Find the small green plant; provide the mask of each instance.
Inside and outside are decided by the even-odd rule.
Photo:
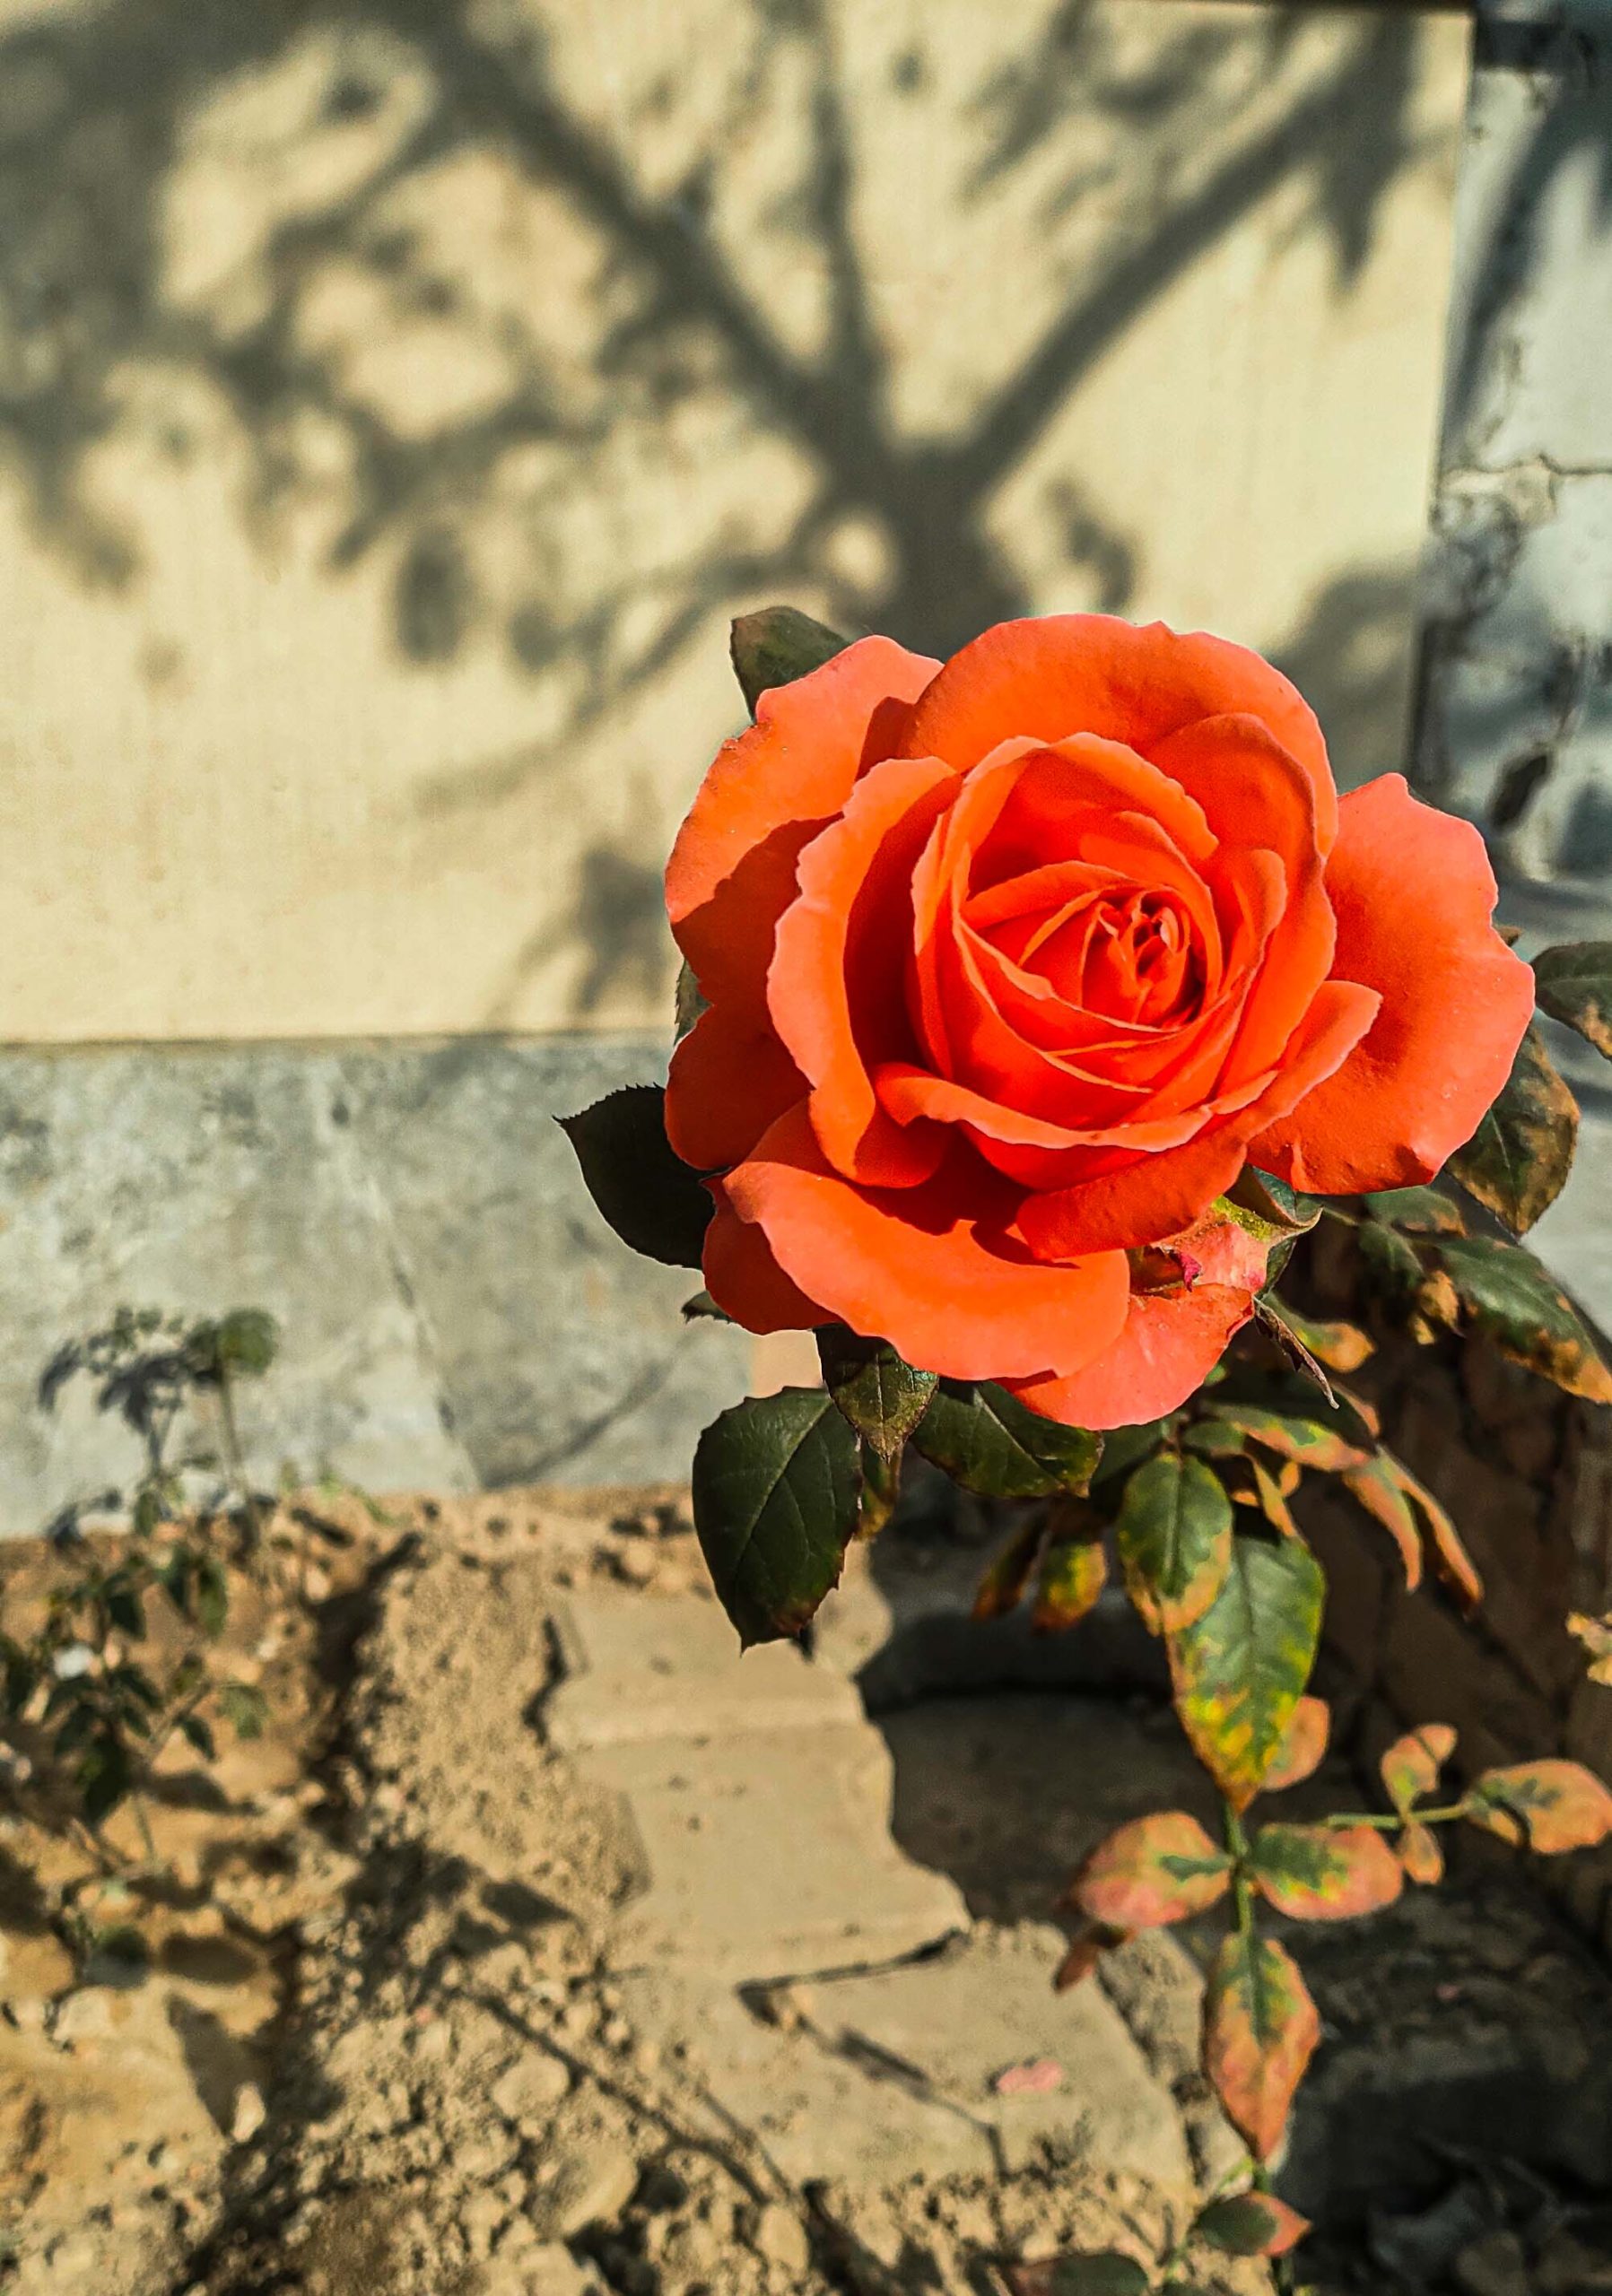
[[[210,1762],[216,1757],[215,1721],[223,1720],[242,1738],[260,1734],[266,1714],[257,1687],[218,1675],[207,1657],[228,1622],[231,1568],[252,1563],[262,1544],[265,1513],[244,1465],[234,1401],[239,1382],[263,1375],[274,1360],[279,1337],[272,1317],[251,1308],[198,1321],[121,1308],[106,1328],[61,1347],[40,1378],[40,1403],[50,1410],[74,1378],[90,1381],[98,1410],[121,1417],[141,1446],[141,1470],[128,1491],[109,1491],[61,1509],[45,1534],[64,1567],[30,1631],[0,1629],[4,1709],[11,1726],[33,1725],[45,1756],[47,1788],[65,1799],[104,1855],[104,1822],[124,1803],[132,1806],[149,1859],[156,1858],[144,1798],[156,1762],[177,1735]],[[109,1552],[84,1531],[86,1515],[126,1514],[129,1535]],[[180,1632],[159,1653],[149,1605],[165,1604]],[[211,1422],[214,1440],[199,1440],[197,1430]]]

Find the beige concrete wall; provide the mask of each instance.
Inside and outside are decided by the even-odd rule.
[[[969,0],[311,0],[297,9],[179,0],[13,4],[0,30],[0,1039],[48,1041],[611,1027],[659,1021],[667,975],[658,872],[672,827],[736,708],[723,655],[728,616],[776,596],[941,649],[1003,612],[1093,605],[1214,628],[1283,655],[1313,693],[1350,778],[1399,761],[1407,697],[1410,594],[1434,436],[1466,26],[1454,14],[1140,0],[987,8]]]

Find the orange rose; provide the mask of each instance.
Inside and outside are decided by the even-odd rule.
[[[754,726],[723,747],[679,835],[667,874],[669,918],[709,1006],[673,1057],[666,1119],[677,1154],[713,1179],[704,1274],[715,1300],[755,1332],[841,1321],[944,1376],[998,1380],[1048,1417],[1098,1428],[1150,1419],[1187,1398],[1250,1313],[1265,1254],[1217,1205],[1249,1161],[1308,1192],[1354,1193],[1425,1181],[1468,1138],[1503,1083],[1533,1008],[1533,978],[1491,927],[1495,885],[1477,831],[1418,803],[1392,774],[1338,801],[1319,725],[1294,687],[1254,654],[1224,641],[1094,615],[1002,623],[942,665],[872,637],[761,700]]]

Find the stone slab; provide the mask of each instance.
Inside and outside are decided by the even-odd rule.
[[[668,1985],[658,1974],[629,1981],[626,2006],[640,2029],[687,2048],[706,2083],[717,2122],[747,2129],[780,2170],[797,2183],[823,2177],[873,2189],[916,2174],[998,2174],[1024,2167],[1044,2151],[1060,2163],[1140,2174],[1169,2187],[1186,2187],[1191,2175],[1182,2123],[1168,2092],[1154,2076],[1118,2013],[1094,1985],[1055,1996],[1050,1980],[1062,1949],[1058,1931],[1041,1924],[1006,1932],[981,1931],[923,1961],[789,1988],[787,2026],[768,2021],[729,1989]],[[1044,2093],[998,2094],[998,2076],[1029,2059],[1050,2059],[1061,2069],[1060,2085]]]
[[[126,1480],[132,1469],[127,1431],[67,1400],[54,1417],[38,1409],[37,1378],[57,1344],[101,1326],[120,1303],[210,1314],[244,1303],[269,1308],[283,1326],[283,1356],[270,1377],[241,1396],[243,1432],[256,1470],[272,1485],[284,1459],[310,1475],[327,1468],[374,1490],[551,1481],[576,1484],[683,1478],[699,1427],[745,1389],[745,1336],[712,1323],[689,1330],[677,1313],[697,1278],[637,1258],[593,1212],[555,1118],[621,1084],[664,1073],[663,1039],[582,1036],[548,1040],[0,1051],[0,1535],[33,1531],[68,1499]]]
[[[619,1916],[608,1951],[620,1969],[680,1965],[754,1980],[883,1961],[928,1947],[967,1926],[963,1902],[953,1882],[909,1860],[890,1838],[892,1770],[887,1748],[869,1725],[859,1723],[806,1731],[759,1732],[711,1742],[681,1739],[623,1742],[590,1750],[578,1760],[585,1779],[622,1796],[641,1853],[647,1887]]]
[[[854,1727],[863,1723],[862,1709],[855,1690],[840,1674],[811,1663],[794,1644],[769,1644],[741,1653],[735,1631],[715,1601],[693,1596],[654,1597],[590,1589],[574,1594],[558,1608],[553,1623],[564,1677],[545,1703],[544,1726],[550,1743],[567,1752],[658,1740],[728,1739],[738,1734]]]

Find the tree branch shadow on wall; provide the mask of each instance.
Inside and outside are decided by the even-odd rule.
[[[209,6],[200,0],[105,0],[27,21],[0,39],[0,451],[22,482],[36,527],[91,586],[132,594],[141,579],[142,535],[98,478],[144,382],[178,409],[158,444],[177,471],[194,451],[184,393],[199,389],[245,448],[243,514],[269,557],[312,500],[333,570],[377,557],[390,569],[395,648],[425,673],[491,644],[534,683],[534,739],[443,772],[421,799],[432,818],[492,813],[551,777],[583,737],[666,677],[736,603],[808,593],[847,631],[877,629],[937,653],[1034,601],[990,527],[993,505],[1086,375],[1164,291],[1277,187],[1292,186],[1346,284],[1365,259],[1383,195],[1413,146],[1418,26],[1397,11],[1365,21],[1327,72],[1272,117],[1259,110],[1260,86],[1300,33],[1302,9],[1270,13],[1261,65],[1230,86],[1204,162],[1203,88],[1243,30],[1188,17],[1137,65],[1093,0],[1063,0],[955,105],[945,126],[977,154],[965,204],[1033,168],[1050,246],[1064,216],[1120,191],[1111,158],[1092,159],[1069,123],[1094,105],[1146,160],[1146,229],[1129,212],[1067,279],[1042,333],[953,429],[931,436],[898,415],[900,352],[881,316],[861,222],[858,103],[830,0],[754,0],[728,18],[699,126],[665,180],[642,161],[680,100],[670,80],[641,84],[610,126],[569,91],[552,11],[475,0],[287,0],[274,8]],[[545,291],[533,308],[491,279],[497,215],[474,241],[443,226],[431,197],[450,171],[490,162],[564,216],[585,245],[586,341],[554,340]],[[568,923],[588,952],[574,997],[579,1019],[650,973],[655,856],[592,847],[582,859]],[[798,474],[785,500],[729,499],[661,550],[634,550],[631,472],[681,452],[687,433],[707,469],[777,450]],[[1110,612],[1138,603],[1137,544],[1099,514],[1076,471],[1050,478],[1046,506],[1065,562]],[[747,122],[771,108],[799,136],[797,177],[736,240],[731,212]],[[935,60],[921,40],[889,58],[880,102],[934,102]],[[451,353],[492,379],[432,416],[418,398],[433,358]],[[814,341],[776,304],[767,265],[821,280]],[[488,1020],[517,1009],[523,973],[553,960],[552,935],[536,933]],[[401,349],[403,387],[378,387],[367,361],[390,339]],[[599,548],[626,501],[623,547]]]

